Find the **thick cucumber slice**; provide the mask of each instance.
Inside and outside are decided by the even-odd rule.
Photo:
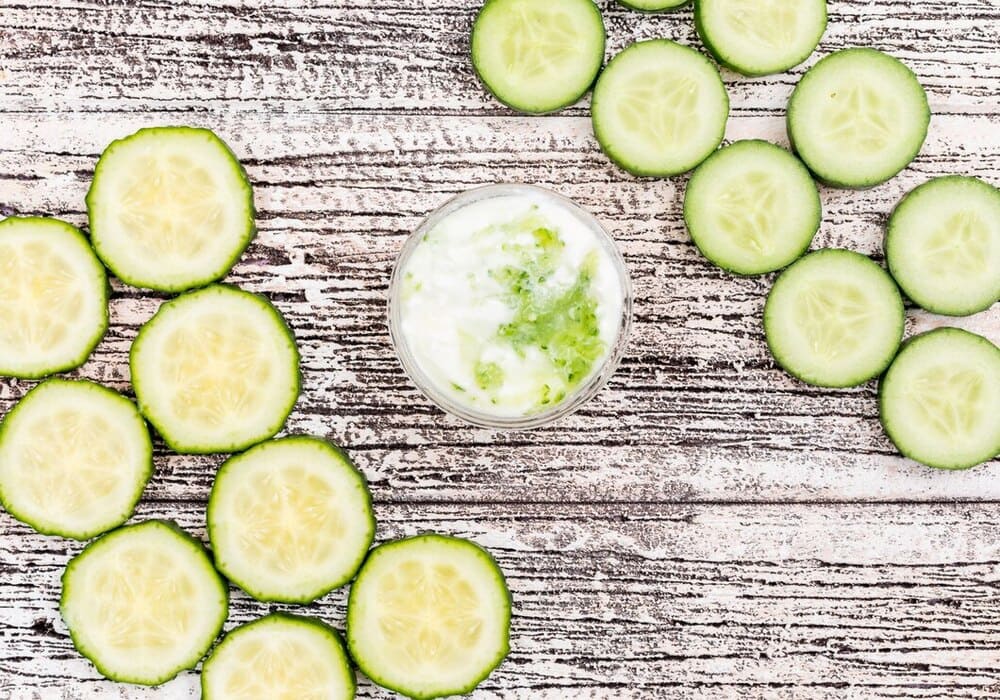
[[[803,62],[815,50],[826,28],[827,14],[825,0],[697,0],[695,4],[695,22],[698,33],[706,47],[721,63],[744,75],[757,76],[783,72]]]
[[[926,95],[915,75],[900,61],[874,49],[856,48],[841,50],[822,59],[803,76],[791,96],[787,116],[788,134],[797,153],[817,177],[834,186],[860,188],[877,185],[895,176],[915,158],[925,139],[930,116]]]
[[[87,198],[91,237],[97,255],[118,278],[133,286],[169,292],[176,292],[202,286],[225,276],[255,235],[253,195],[246,175],[230,148],[210,130],[185,127],[146,128],[109,145],[100,157]]]
[[[885,252],[890,271],[905,294],[919,306],[936,313],[959,316],[968,315],[987,309],[1000,299],[1000,190],[974,177],[948,176],[928,181],[905,196],[890,216],[885,243]]]
[[[516,110],[528,113],[552,112],[575,103],[589,90],[603,62],[605,41],[605,29],[600,11],[591,0],[548,0],[543,3],[536,0],[487,0],[474,22],[471,39],[471,50],[473,66],[483,83],[497,99]]]
[[[782,148],[761,140],[747,140],[734,143],[716,152],[697,168],[687,185],[684,201],[684,218],[693,241],[705,257],[720,267],[738,274],[755,275],[780,269],[801,256],[808,248],[820,224],[821,208],[819,194],[812,177],[800,161]]]
[[[172,678],[181,671],[195,666],[217,637],[228,614],[228,593],[226,585],[216,572],[202,544],[172,523],[153,520],[115,530],[91,543],[69,563],[62,577],[61,612],[77,650],[92,661],[101,674],[116,681],[155,686]]]
[[[469,693],[496,668],[509,652],[510,597],[503,575],[494,560],[485,550],[470,541],[434,534],[426,534],[381,545],[372,551],[351,589],[347,619],[347,638],[351,655],[365,674],[378,684],[413,698],[425,699]]]
[[[238,627],[228,633],[203,664],[201,683],[203,700],[348,700],[355,697],[355,677],[339,635],[334,629],[314,618],[281,613],[274,613]]]
[[[617,0],[620,4],[631,9],[643,12],[659,12],[677,9],[687,4],[691,0]]]
[[[133,403],[116,392],[91,382],[50,379],[30,390],[7,415],[0,426],[0,500],[6,510],[41,533],[84,540],[122,524],[130,517],[152,472],[152,444],[144,421]]]
[[[764,312],[764,328],[768,345],[777,362],[789,373],[810,384],[829,387],[843,387],[859,385],[878,375],[889,365],[899,346],[904,328],[904,306],[896,285],[886,271],[866,256],[840,249],[823,249],[807,255],[786,269],[778,278],[768,296]]]
[[[105,271],[84,237],[75,227],[55,219],[10,217],[0,222],[0,375],[28,378],[37,378],[75,368],[83,364],[106,331],[108,323],[108,285]]]
[[[207,515],[209,536],[219,571],[258,600],[307,603],[348,582],[360,567],[374,536],[375,525],[370,496],[365,479],[344,451],[320,438],[297,436],[265,442],[227,460],[219,470],[210,496]]]
[[[670,176],[691,170],[712,153],[722,141],[729,110],[728,96],[717,69],[706,57],[696,51],[668,40],[660,39],[634,43],[612,59],[598,79],[593,96],[592,119],[595,135],[605,153],[618,165],[632,174],[650,176]]]
[[[131,377],[141,411],[173,450],[184,453],[237,452],[272,436],[280,430],[299,395],[299,355],[292,333],[279,312],[263,297],[226,285],[212,285],[164,303],[153,317],[140,330],[130,352]]]
[[[880,418],[886,433],[903,455],[929,466],[948,469],[968,468],[995,458],[1000,454],[1000,349],[986,338],[956,328],[940,328],[911,338],[903,347],[881,381],[879,389]]]

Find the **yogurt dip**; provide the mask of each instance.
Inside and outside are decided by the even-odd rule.
[[[589,398],[612,372],[623,347],[630,313],[630,287],[621,257],[610,238],[593,217],[568,200],[540,188],[521,185],[500,185],[474,190],[456,198],[432,215],[408,242],[395,268],[390,301],[390,326],[401,360],[413,379],[440,406],[478,424],[540,424],[553,413],[561,415]]]

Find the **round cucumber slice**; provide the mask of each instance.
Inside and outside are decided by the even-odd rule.
[[[914,74],[900,61],[882,52],[867,48],[854,48],[839,51],[822,59],[805,74],[793,91],[787,113],[788,134],[795,150],[816,176],[832,186],[856,188],[870,187],[885,182],[901,171],[916,157],[925,139],[930,117],[926,94]]]
[[[91,382],[50,379],[30,390],[7,415],[0,426],[0,501],[10,514],[42,533],[84,540],[118,526],[130,517],[152,472],[152,445],[146,425],[134,404],[116,392]]]
[[[208,504],[208,532],[219,571],[258,600],[307,603],[348,582],[358,570],[374,538],[375,524],[370,496],[365,479],[347,455],[337,447],[317,437],[297,436],[264,442],[226,461],[218,472]]]
[[[133,286],[168,292],[178,292],[205,285],[225,276],[255,235],[253,193],[244,170],[228,146],[210,130],[186,127],[143,128],[131,136],[112,142],[99,158],[86,200],[93,246],[101,260],[119,279]]]
[[[905,344],[881,381],[879,389],[880,418],[886,433],[902,454],[928,466],[947,469],[968,468],[995,458],[1000,454],[1000,349],[986,338],[955,328],[940,328],[914,337]]]
[[[543,3],[532,0],[487,0],[474,21],[471,39],[472,63],[482,82],[497,99],[513,109],[532,114],[552,112],[575,103],[589,90],[603,62],[605,42],[605,30],[601,13],[592,0],[548,0]]]
[[[106,332],[108,321],[108,285],[105,270],[79,230],[69,224],[53,219],[30,217],[11,217],[0,221],[0,375],[28,378],[38,378],[75,368],[83,364]]]
[[[300,387],[299,356],[292,333],[279,312],[266,298],[226,285],[214,285],[178,297],[161,305],[156,314],[140,330],[130,350],[131,377],[141,411],[173,450],[183,453],[237,452],[273,436],[280,430],[297,399]]]
[[[905,196],[890,216],[885,243],[886,258],[890,271],[905,294],[919,306],[935,313],[957,316],[969,315],[989,308],[1000,299],[1000,190],[974,177],[947,176],[927,181]]]
[[[691,0],[618,0],[619,4],[631,9],[643,12],[660,12],[678,9],[688,4]]]
[[[809,57],[819,43],[827,24],[826,0],[698,0],[695,4],[695,25],[700,38],[708,49],[719,62],[744,75],[757,76],[783,72],[801,63]]]
[[[886,271],[867,257],[851,251],[838,249],[823,249],[805,256],[786,269],[778,278],[768,296],[764,312],[764,328],[768,345],[776,361],[789,373],[807,383],[827,387],[845,387],[859,385],[877,376],[889,365],[900,344],[904,328],[904,306],[897,287]]]
[[[696,169],[687,186],[684,199],[684,218],[692,240],[706,258],[721,268],[743,275],[755,275],[783,268],[805,253],[821,223],[821,205],[818,191],[811,175],[798,159],[780,147],[761,140],[737,141],[717,151]]]
[[[203,700],[349,700],[355,697],[355,676],[337,631],[315,618],[282,613],[273,613],[238,627],[228,633],[203,664],[201,683]]]
[[[594,90],[591,113],[594,132],[604,152],[618,165],[632,174],[643,176],[670,176],[685,172],[695,167],[712,153],[723,140],[729,108],[728,97],[717,68],[702,54],[669,40],[659,39],[634,43],[612,59],[599,77]]]
[[[431,533],[383,544],[372,551],[352,587],[348,603],[347,637],[350,653],[363,672],[380,685],[418,700],[469,693],[499,665],[509,651],[510,597],[504,578],[494,559],[478,545],[466,540]]]
[[[97,539],[69,562],[62,578],[61,613],[77,650],[92,661],[101,674],[115,681],[155,686],[172,678],[181,671],[194,667],[216,639],[228,614],[228,589],[216,572],[202,544],[175,525],[165,521],[153,520],[118,529]]]

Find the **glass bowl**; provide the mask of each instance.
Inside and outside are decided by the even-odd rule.
[[[616,370],[626,347],[631,324],[633,298],[629,274],[615,241],[594,216],[569,199],[545,188],[527,184],[506,183],[478,187],[454,196],[427,216],[406,241],[398,256],[390,279],[388,305],[388,323],[392,345],[406,373],[423,394],[441,409],[476,426],[500,429],[528,429],[544,426],[578,409],[600,390]],[[437,385],[422,368],[410,348],[402,326],[401,298],[402,278],[411,256],[426,235],[447,217],[466,206],[486,199],[512,195],[529,195],[536,198],[545,198],[567,210],[590,229],[602,246],[618,276],[621,299],[621,316],[614,341],[597,367],[592,369],[588,378],[575,387],[561,401],[541,410],[521,415],[498,415],[478,409],[456,400]]]

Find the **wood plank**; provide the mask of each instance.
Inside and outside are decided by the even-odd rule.
[[[229,280],[272,296],[291,322],[303,350],[305,389],[288,430],[328,435],[353,450],[380,495],[399,499],[500,500],[727,500],[752,501],[1000,499],[1000,485],[988,467],[960,474],[932,471],[898,457],[878,425],[874,385],[836,392],[805,386],[776,369],[763,341],[759,318],[771,277],[752,279],[730,277],[706,263],[688,241],[678,210],[685,180],[646,181],[624,176],[596,151],[585,118],[527,119],[403,116],[241,115],[197,121],[219,129],[245,161],[256,187],[261,233]],[[607,389],[577,415],[539,431],[506,434],[466,427],[432,408],[404,376],[391,350],[384,320],[386,289],[392,261],[405,236],[431,208],[467,187],[508,178],[553,186],[595,212],[618,238],[633,276],[636,296],[634,333],[622,367]],[[82,202],[95,160],[106,142],[157,121],[155,116],[110,113],[83,115],[9,115],[0,136],[0,213],[53,214],[83,225]],[[931,176],[958,171],[1000,180],[1000,120],[984,115],[935,117],[928,143],[913,167],[887,184],[864,192],[823,189],[825,220],[815,245],[845,246],[879,256],[882,222],[903,192]],[[138,326],[154,313],[159,298],[115,285],[112,330],[80,374],[128,390],[127,351]],[[161,454],[152,493],[156,498],[204,497],[209,484],[205,461]],[[975,330],[1000,343],[999,306],[968,319],[948,319],[910,311],[910,334],[945,322]],[[731,120],[729,138],[765,135],[782,142],[782,121],[776,117],[746,116]],[[32,383],[0,381],[0,411],[6,410]]]
[[[508,111],[487,97],[475,78],[468,59],[468,35],[479,0],[345,0],[304,4],[295,0],[246,2],[189,0],[167,3],[31,0],[11,0],[0,11],[0,101],[10,109],[36,112],[121,109],[202,111],[208,109],[311,109],[325,111],[385,111],[498,114]],[[921,78],[937,111],[997,111],[996,79],[1000,76],[995,4],[990,0],[932,0],[911,5],[893,0],[840,0],[831,3],[828,29],[818,52],[805,66],[813,64],[821,55],[849,46],[876,46],[906,61]],[[700,48],[689,9],[654,17],[631,12],[610,0],[599,0],[608,30],[608,57],[632,40],[664,36]],[[735,112],[781,111],[804,66],[782,75],[750,80],[725,71]],[[570,112],[586,114],[586,100]]]
[[[1000,505],[798,506],[548,505],[510,507],[394,504],[378,502],[379,540],[431,529],[474,538],[495,553],[509,580],[515,603],[511,657],[475,697],[488,698],[735,697],[944,697],[995,698],[1000,691],[1000,606],[996,594],[1000,556]],[[12,675],[0,676],[0,696],[7,698],[54,697],[122,697],[137,698],[194,697],[195,675],[188,674],[158,690],[125,688],[104,681],[73,651],[57,612],[58,578],[65,563],[82,545],[36,535],[0,515],[0,609],[7,624],[0,635],[0,666]],[[139,508],[142,516],[168,516],[203,536],[203,503],[146,502]],[[345,592],[340,590],[305,608],[342,628]],[[234,591],[230,627],[278,607],[259,604]],[[364,683],[360,697],[389,697]]]

